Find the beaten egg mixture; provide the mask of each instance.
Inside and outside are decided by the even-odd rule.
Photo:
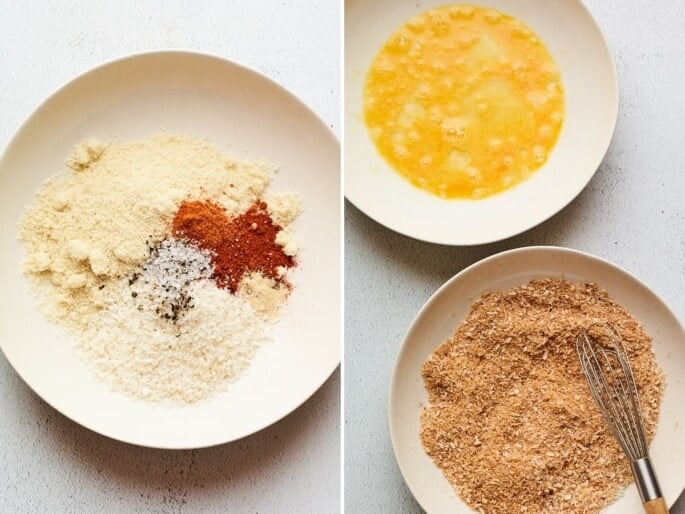
[[[492,195],[523,181],[544,164],[557,139],[564,117],[564,95],[559,71],[553,58],[535,33],[519,20],[495,10],[466,5],[456,5],[431,10],[409,20],[391,36],[375,58],[366,78],[364,93],[365,120],[376,147],[392,167],[416,186],[441,197],[476,199]]]

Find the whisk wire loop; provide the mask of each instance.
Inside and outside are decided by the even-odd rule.
[[[643,418],[637,388],[625,348],[616,329],[609,324],[595,323],[584,330],[576,343],[582,369],[588,380],[588,384],[598,406],[623,450],[631,460],[638,460],[648,455]],[[591,335],[594,329],[602,329],[604,337],[595,337]]]
[[[622,449],[630,461],[631,468],[638,491],[648,512],[656,504],[660,509],[653,512],[668,512],[649,458],[643,417],[636,383],[627,352],[617,329],[608,323],[594,323],[582,331],[575,342],[582,370],[587,380],[591,392],[600,411]]]

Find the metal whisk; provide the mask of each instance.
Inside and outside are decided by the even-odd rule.
[[[576,342],[577,351],[582,369],[594,398],[604,418],[630,462],[632,473],[646,513],[651,514],[668,514],[668,508],[662,494],[649,457],[640,403],[631,366],[619,333],[612,325],[601,323],[595,323],[582,331]]]

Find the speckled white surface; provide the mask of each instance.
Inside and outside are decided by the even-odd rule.
[[[540,244],[565,246],[587,251],[615,262],[643,280],[667,302],[682,321],[685,317],[685,186],[683,134],[685,130],[685,94],[681,85],[685,59],[681,44],[685,5],[677,2],[646,3],[634,0],[606,2],[586,1],[602,28],[616,59],[621,94],[618,124],[610,151],[588,188],[569,206],[543,225],[501,243],[469,248],[451,248],[419,242],[394,233],[377,224],[346,203],[345,284],[346,317],[345,332],[345,512],[356,513],[421,512],[402,479],[394,459],[387,426],[387,396],[394,361],[406,329],[420,307],[442,283],[469,264],[494,253],[516,247]],[[685,504],[670,512],[684,514]]]
[[[337,371],[308,402],[279,423],[251,437],[218,448],[172,452],[138,448],[104,438],[70,422],[36,397],[0,356],[0,513],[76,513],[87,512],[132,513],[224,512],[239,513],[338,513],[340,502],[340,379]],[[339,134],[340,77],[339,4],[331,1],[160,1],[39,1],[6,0],[0,3],[0,142],[3,149],[25,118],[54,90],[77,75],[108,60],[139,52],[167,48],[195,50],[228,58],[264,73],[299,96]]]

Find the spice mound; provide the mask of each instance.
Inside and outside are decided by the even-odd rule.
[[[44,182],[21,222],[19,235],[27,251],[23,269],[34,285],[43,313],[68,331],[97,375],[119,391],[150,401],[166,403],[192,403],[219,393],[245,372],[261,344],[269,340],[270,323],[276,321],[293,287],[289,273],[298,263],[293,223],[303,208],[297,194],[264,195],[277,168],[267,163],[233,159],[208,143],[189,137],[161,135],[140,141],[104,144],[88,139],[76,146],[64,171]]]
[[[597,513],[614,501],[631,480],[629,465],[593,400],[578,361],[575,343],[581,329],[595,322],[608,322],[617,328],[622,337],[634,372],[642,407],[648,440],[654,437],[666,380],[655,358],[650,337],[628,311],[595,284],[545,278],[508,290],[486,293],[477,300],[453,336],[438,347],[423,365],[423,379],[430,401],[421,414],[420,437],[425,450],[465,502],[478,512],[497,514],[526,513]]]
[[[263,202],[254,203],[246,212],[229,221],[222,207],[209,202],[196,202],[182,202],[173,222],[173,233],[177,236],[189,238],[203,248],[212,252],[214,264],[214,275],[220,287],[227,287],[235,294],[244,275],[254,270],[258,270],[265,276],[278,282],[282,279],[285,269],[295,266],[293,257],[286,254],[284,249],[275,242],[281,227],[273,222],[267,210],[267,204]]]

